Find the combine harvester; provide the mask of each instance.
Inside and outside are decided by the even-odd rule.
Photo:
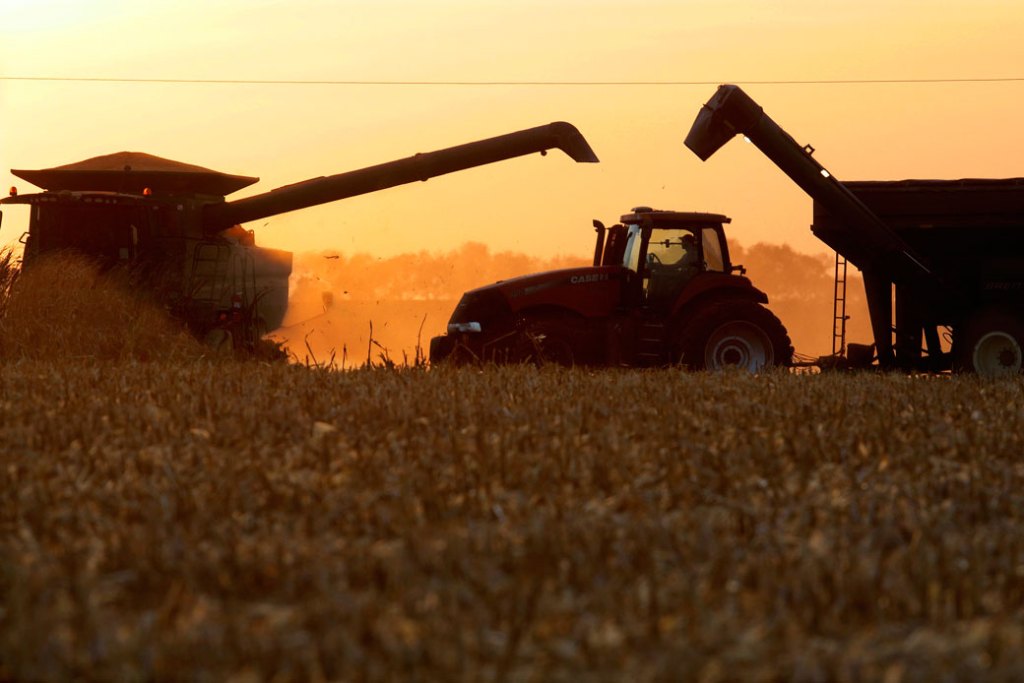
[[[262,335],[280,325],[288,306],[288,280],[293,263],[290,252],[256,247],[254,232],[241,227],[243,223],[537,152],[558,148],[579,163],[599,161],[579,131],[569,123],[558,122],[336,175],[315,178],[242,199],[227,202],[225,196],[259,181],[256,177],[232,175],[145,154],[122,152],[59,167],[39,170],[11,170],[17,176],[41,188],[45,192],[20,195],[15,188],[0,203],[30,205],[29,229],[22,237],[24,266],[29,269],[40,257],[59,252],[77,252],[95,260],[104,268],[125,267],[139,286],[151,291],[162,305],[183,322],[196,337],[212,344],[228,344],[240,351],[255,351]]]
[[[834,319],[834,356],[818,360],[822,366],[865,367],[875,364],[886,369],[941,371],[953,369],[989,376],[1018,375],[1024,367],[1024,179],[867,181],[842,183],[812,157],[813,147],[800,145],[736,85],[722,85],[700,111],[684,143],[702,160],[706,160],[735,135],[745,136],[814,200],[812,233],[836,251],[836,303]],[[862,270],[874,345],[845,345],[845,277],[847,261]],[[944,350],[941,338],[943,328],[951,332],[951,350]]]

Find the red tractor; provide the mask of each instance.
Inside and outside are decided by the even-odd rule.
[[[621,223],[608,228],[594,220],[597,237],[593,266],[558,270],[514,278],[466,292],[449,320],[448,334],[431,339],[431,363],[476,361],[502,363],[541,362],[609,366],[658,366],[677,363],[694,370],[736,367],[754,371],[771,366],[786,366],[792,362],[793,350],[787,331],[777,317],[764,306],[769,298],[746,277],[744,267],[731,264],[723,226],[731,220],[720,214],[661,211],[639,206],[621,218]]]

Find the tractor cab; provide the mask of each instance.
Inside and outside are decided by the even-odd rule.
[[[687,285],[705,272],[728,273],[733,271],[722,225],[731,221],[728,217],[718,214],[668,211],[659,211],[646,207],[638,207],[621,217],[621,224],[613,226],[604,234],[599,223],[595,222],[599,235],[594,265],[621,265],[635,275],[633,296],[635,303],[644,308],[663,310],[672,306]]]

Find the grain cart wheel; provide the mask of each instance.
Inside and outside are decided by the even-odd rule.
[[[742,300],[734,300],[709,305],[687,318],[675,335],[675,347],[676,361],[690,369],[719,371],[728,368],[738,368],[753,372],[776,365],[789,365],[792,359],[793,349],[786,329],[775,315],[758,303]]]
[[[551,318],[535,318],[524,320],[516,344],[515,359],[519,362],[533,363],[537,365],[556,364],[571,367],[575,362],[575,354],[571,338],[570,322]]]
[[[956,339],[954,353],[957,369],[961,371],[972,372],[984,377],[1014,376],[1020,374],[1024,366],[1024,323],[1016,316],[1001,312],[985,312],[970,320],[964,330],[962,339]]]

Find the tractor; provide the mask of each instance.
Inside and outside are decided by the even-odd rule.
[[[769,298],[746,277],[744,267],[731,263],[724,227],[731,219],[721,214],[666,211],[638,206],[609,228],[596,219],[593,223],[597,236],[592,266],[557,270],[503,280],[465,293],[449,320],[447,334],[431,339],[430,362],[553,363],[572,365],[648,367],[678,364],[694,370],[736,368],[753,371],[792,363],[793,349],[786,328],[766,306]]]

